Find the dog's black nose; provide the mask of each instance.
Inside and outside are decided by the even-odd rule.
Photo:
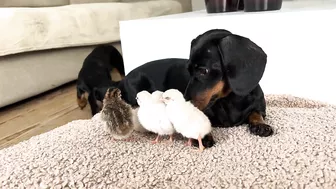
[[[186,92],[188,91],[186,91],[183,96],[185,97],[183,98],[187,101],[190,101],[191,99],[190,95]]]
[[[190,101],[192,99],[190,98],[186,95],[184,95],[184,99],[187,101]]]

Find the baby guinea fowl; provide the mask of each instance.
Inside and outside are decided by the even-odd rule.
[[[103,102],[103,107],[101,113],[101,117],[106,123],[108,129],[112,135],[113,138],[118,140],[125,139],[129,138],[132,133],[134,129],[134,126],[132,118],[132,107],[124,101],[121,97],[121,92],[119,89],[115,88],[109,88],[106,93]]]
[[[170,89],[165,91],[162,95],[163,100],[166,105],[166,112],[169,119],[174,126],[176,132],[180,133],[185,137],[189,139],[188,144],[190,147],[191,143],[191,139],[196,139],[199,143],[199,148],[201,152],[205,149],[202,143],[202,139],[206,134],[210,133],[212,128],[211,123],[207,116],[203,112],[197,108],[189,101],[185,101],[183,94],[179,91],[175,89]]]

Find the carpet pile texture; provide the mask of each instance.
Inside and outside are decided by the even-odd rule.
[[[336,107],[318,102],[286,95],[267,95],[267,117],[266,122],[274,127],[276,131],[274,136],[265,138],[252,135],[248,132],[246,125],[230,128],[214,128],[213,133],[217,144],[201,153],[195,148],[184,146],[185,139],[178,137],[173,145],[162,143],[153,145],[149,142],[156,136],[152,134],[135,132],[133,136],[136,140],[132,142],[112,141],[110,134],[106,131],[104,122],[100,120],[99,114],[88,120],[77,120],[13,146],[0,151],[0,188],[147,188],[292,188],[336,188]]]

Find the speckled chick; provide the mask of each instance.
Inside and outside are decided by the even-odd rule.
[[[109,88],[106,93],[103,102],[103,107],[101,112],[101,116],[102,120],[106,121],[106,124],[108,129],[112,135],[114,139],[120,140],[124,139],[128,139],[132,133],[134,129],[133,118],[133,111],[131,106],[124,101],[121,97],[121,92],[119,89],[115,88]]]

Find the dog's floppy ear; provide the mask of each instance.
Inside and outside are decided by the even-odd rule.
[[[196,38],[191,41],[191,45],[190,54],[189,60],[187,64],[187,68],[191,74],[191,70],[192,71],[190,67],[191,65],[191,60],[196,57],[193,57],[198,54],[199,51],[202,51],[205,45],[206,44],[212,41],[217,41],[232,34],[230,31],[223,29],[211,29],[213,30],[209,30],[202,34],[197,36]]]
[[[229,31],[224,29],[211,29],[213,30],[209,30],[202,34],[198,36],[194,39],[191,42],[191,47],[190,56],[192,56],[202,49],[203,48],[205,44],[209,43],[211,41],[217,41],[227,36],[233,34]]]
[[[258,84],[262,77],[264,72],[267,60],[267,55],[262,49],[249,39],[238,35],[229,35],[219,41],[218,47],[221,54],[222,61],[223,67],[223,71],[226,76],[229,83],[230,87],[235,94],[239,95],[244,96],[251,92]]]

